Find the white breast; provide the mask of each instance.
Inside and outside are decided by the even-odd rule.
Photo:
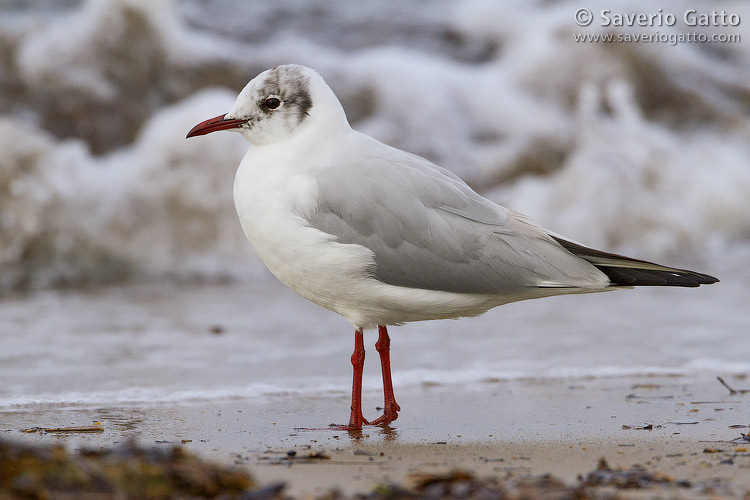
[[[308,226],[300,215],[313,209],[316,202],[317,186],[311,174],[300,170],[267,148],[251,148],[239,167],[234,183],[234,199],[239,218],[246,236],[270,271],[285,284],[304,297],[322,306],[343,314],[342,304],[347,302],[347,289],[362,281],[367,267],[373,261],[371,251],[357,245],[343,245],[335,242],[333,237]],[[267,161],[269,155],[273,155],[273,161]]]

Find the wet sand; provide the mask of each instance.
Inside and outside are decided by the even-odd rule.
[[[488,381],[468,387],[431,385],[401,391],[396,395],[403,410],[391,429],[367,428],[361,433],[349,433],[325,428],[330,423],[344,423],[348,412],[348,394],[333,393],[315,397],[283,393],[265,398],[191,402],[187,404],[102,408],[31,406],[0,412],[0,437],[28,443],[62,443],[72,450],[84,448],[111,448],[134,437],[143,446],[180,446],[210,460],[246,467],[262,485],[283,481],[292,495],[309,496],[337,489],[345,493],[368,492],[381,483],[408,483],[413,473],[435,473],[458,469],[472,471],[476,476],[517,477],[549,473],[571,484],[594,468],[602,457],[614,468],[638,465],[678,480],[685,479],[695,486],[684,491],[712,491],[738,497],[750,490],[750,442],[742,438],[750,423],[750,393],[731,394],[710,375],[698,377],[643,377],[566,380]],[[87,425],[100,420],[104,431],[94,433],[20,433],[20,429]],[[379,393],[365,393],[365,416],[376,417]],[[726,381],[737,390],[750,387],[750,379],[730,376]]]

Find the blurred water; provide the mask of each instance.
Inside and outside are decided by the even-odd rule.
[[[598,32],[573,22],[580,2],[448,1],[354,3],[342,1],[229,2],[110,0],[5,2],[0,9],[0,407],[39,402],[163,401],[270,394],[275,392],[347,390],[351,329],[342,319],[291,295],[266,272],[243,237],[231,200],[232,177],[247,146],[236,133],[185,141],[184,135],[195,123],[230,109],[237,91],[259,71],[293,61],[315,67],[334,88],[355,128],[455,171],[492,199],[528,214],[547,227],[586,244],[718,275],[723,283],[697,290],[640,290],[586,297],[566,297],[507,306],[477,319],[408,325],[394,331],[395,384],[403,386],[427,381],[472,383],[488,377],[558,377],[655,372],[745,372],[748,366],[750,230],[750,49],[750,23],[713,31],[741,34],[743,42],[720,44],[576,44],[573,34]],[[671,0],[659,5],[666,12],[716,8],[714,3]],[[608,6],[615,12],[651,12],[648,0],[617,1]],[[724,1],[721,7],[750,21],[750,4]],[[377,363],[369,362],[367,386],[378,387]],[[687,30],[678,26],[658,28],[667,33]],[[223,334],[210,335],[211,325],[221,325]]]
[[[73,292],[47,291],[0,301],[4,329],[0,357],[0,410],[44,404],[98,406],[262,397],[284,394],[347,393],[351,383],[350,355],[353,348],[353,330],[345,320],[300,298],[273,280],[249,284],[205,285],[134,285]],[[750,372],[750,348],[746,307],[750,294],[746,279],[729,281],[718,286],[689,290],[639,289],[585,296],[569,296],[505,305],[478,318],[420,323],[391,328],[393,377],[396,389],[424,384],[475,384],[494,379],[598,377],[656,373],[705,377]],[[367,332],[365,389],[377,392],[381,386],[374,332]]]

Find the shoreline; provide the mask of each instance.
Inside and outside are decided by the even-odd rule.
[[[732,394],[710,375],[697,377],[668,376],[624,377],[598,379],[490,381],[469,386],[428,385],[402,390],[397,396],[403,410],[391,429],[367,428],[360,434],[325,429],[334,415],[341,420],[348,415],[348,394],[330,394],[313,396],[289,394],[260,398],[187,403],[89,408],[39,406],[0,411],[0,437],[26,443],[63,444],[69,449],[111,449],[133,438],[142,446],[179,446],[207,460],[246,468],[262,484],[285,482],[291,495],[318,495],[335,489],[347,494],[370,492],[379,484],[408,482],[413,473],[442,473],[454,470],[468,470],[479,476],[511,477],[548,474],[570,483],[594,469],[602,457],[614,468],[638,465],[681,481],[722,484],[728,489],[750,491],[750,442],[743,439],[750,423],[750,394]],[[90,425],[94,420],[102,423],[103,431],[95,433],[21,433],[20,429]],[[375,415],[380,393],[365,392],[365,413]],[[746,377],[727,377],[727,382],[738,390],[748,384]]]

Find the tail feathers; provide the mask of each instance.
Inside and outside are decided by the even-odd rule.
[[[612,286],[664,286],[697,287],[703,284],[710,284],[718,282],[717,278],[709,275],[687,270],[668,267],[653,263],[597,250],[575,243],[552,234],[551,236],[564,248],[573,254],[591,263],[605,274],[610,280]]]

